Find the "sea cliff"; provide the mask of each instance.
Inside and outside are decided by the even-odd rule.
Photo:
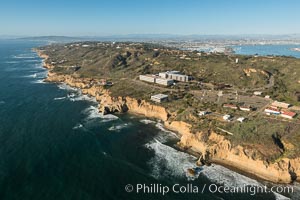
[[[42,51],[38,51],[39,56],[45,59],[44,62],[44,67],[49,69],[48,76],[45,81],[52,82],[63,82],[73,87],[80,88],[84,94],[94,96],[99,103],[99,111],[103,113],[126,112],[143,115],[150,118],[155,118],[163,121],[165,126],[169,129],[175,131],[180,134],[180,139],[179,146],[185,149],[190,149],[200,154],[209,161],[233,167],[244,172],[266,180],[278,183],[289,183],[295,181],[300,181],[300,158],[291,159],[283,158],[272,163],[258,158],[254,156],[256,150],[238,145],[234,147],[230,141],[223,136],[211,130],[208,134],[200,131],[195,133],[191,131],[192,125],[182,121],[172,121],[170,118],[171,113],[161,105],[154,104],[141,99],[137,99],[127,96],[113,97],[109,90],[100,85],[94,84],[97,81],[87,78],[76,78],[70,75],[62,75],[52,72],[53,66],[45,61],[49,58]]]

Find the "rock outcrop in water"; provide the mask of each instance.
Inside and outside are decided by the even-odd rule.
[[[291,159],[283,158],[272,163],[256,158],[254,151],[238,145],[239,146],[232,147],[231,143],[223,136],[211,131],[206,140],[203,140],[203,132],[192,133],[190,124],[180,121],[172,121],[169,119],[170,113],[162,106],[152,104],[144,100],[131,98],[132,97],[112,97],[108,89],[103,88],[105,87],[93,84],[94,80],[86,78],[75,78],[69,75],[59,75],[50,71],[49,72],[46,81],[53,82],[63,82],[73,87],[80,88],[84,94],[93,95],[100,104],[99,111],[104,113],[125,112],[129,112],[143,115],[147,117],[159,119],[163,121],[165,126],[169,129],[178,132],[181,136],[179,144],[182,148],[189,149],[202,154],[205,160],[207,160],[235,168],[245,172],[270,181],[278,183],[289,183],[293,181],[300,181],[300,158]],[[52,69],[52,65],[47,64],[43,65],[48,69]],[[47,56],[39,52],[40,57],[47,59]]]

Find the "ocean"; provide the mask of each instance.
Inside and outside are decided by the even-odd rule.
[[[238,45],[236,46],[232,46],[232,47],[236,54],[247,55],[254,55],[256,54],[266,56],[270,56],[268,55],[275,56],[290,56],[298,58],[300,58],[300,52],[298,51],[293,51],[292,48],[299,48],[300,46],[300,45]]]
[[[163,199],[213,199],[288,199],[283,196],[275,193],[259,194],[238,194],[215,192],[213,187],[221,186],[240,187],[247,185],[259,186],[264,185],[272,186],[272,184],[252,179],[218,165],[204,166],[199,169],[196,177],[190,176],[186,169],[195,167],[196,158],[175,148],[178,138],[175,134],[165,129],[160,122],[140,116],[124,114],[102,116],[97,110],[98,104],[93,98],[81,94],[81,92],[64,84],[43,83],[47,72],[42,66],[42,61],[31,48],[47,44],[46,43],[17,40],[0,40],[0,200],[100,200]],[[298,199],[299,189],[295,194],[283,194],[294,199]],[[167,193],[162,194],[166,189],[170,189]],[[212,185],[212,191],[207,189]]]

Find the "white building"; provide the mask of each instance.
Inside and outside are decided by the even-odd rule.
[[[174,81],[171,79],[157,78],[155,79],[155,83],[167,86],[173,85]]]
[[[291,105],[287,103],[275,101],[272,103],[272,106],[283,108],[289,108]]]
[[[267,114],[272,114],[279,115],[281,113],[280,110],[276,109],[277,108],[268,107],[263,111]]]
[[[152,83],[156,83],[162,85],[169,86],[173,84],[175,82],[171,79],[160,78],[159,76],[152,75],[148,74],[150,75],[139,75],[139,78],[140,80]]]
[[[166,71],[168,72],[163,72],[159,73],[159,76],[166,79],[172,79],[178,81],[184,82],[188,82],[190,80],[189,76],[181,74],[180,73],[179,71]]]
[[[154,83],[155,83],[156,76],[152,75],[139,75],[139,79],[143,81]]]
[[[164,102],[168,100],[168,95],[162,94],[158,94],[151,96],[151,100],[155,102],[162,103],[160,102]]]
[[[232,119],[231,115],[226,114],[226,115],[223,116],[223,119],[226,121],[231,121],[231,117]]]
[[[242,123],[247,119],[243,117],[239,117],[238,119],[237,117],[237,121],[241,122]]]

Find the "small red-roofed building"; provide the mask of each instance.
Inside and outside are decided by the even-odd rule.
[[[280,116],[285,118],[292,119],[297,115],[295,112],[287,111],[282,111],[280,115]]]

